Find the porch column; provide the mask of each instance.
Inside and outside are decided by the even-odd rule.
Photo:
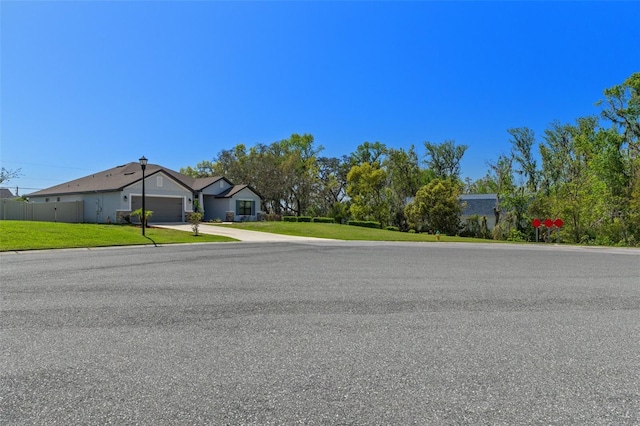
[[[204,210],[205,212],[204,205],[204,201],[203,194],[204,193],[200,192],[198,194],[198,200],[200,212],[201,213],[203,214],[203,219],[204,217]]]

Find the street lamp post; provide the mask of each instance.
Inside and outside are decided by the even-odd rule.
[[[141,218],[142,226],[142,235],[145,236],[146,221],[145,200],[145,171],[148,161],[143,155],[139,160],[142,171],[142,214]]]

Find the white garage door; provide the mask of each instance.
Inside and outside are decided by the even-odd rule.
[[[153,212],[153,213],[148,223],[171,222],[183,222],[183,198],[151,197],[147,196],[145,202],[145,209]],[[132,211],[142,207],[142,198],[139,196],[132,196]]]

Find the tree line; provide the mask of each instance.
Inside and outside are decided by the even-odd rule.
[[[460,195],[464,193],[496,194],[495,226],[490,236],[496,239],[533,240],[532,218],[562,218],[565,223],[561,231],[563,240],[578,243],[640,245],[640,73],[634,73],[622,83],[604,90],[604,98],[596,104],[600,110],[598,115],[577,118],[573,123],[551,122],[540,139],[527,127],[507,128],[511,150],[498,156],[488,164],[486,176],[475,181],[461,178],[460,164],[467,147],[449,139],[439,143],[424,141],[419,152],[413,144],[407,148],[391,148],[380,142],[364,142],[351,153],[338,158],[322,156],[323,147],[309,134],[294,134],[280,141],[248,147],[243,144],[221,151],[215,158],[179,170],[193,177],[224,176],[233,181],[248,184],[263,196],[263,210],[270,215],[302,215],[331,217],[342,223],[350,219],[373,221],[405,231],[439,231],[446,234],[479,233],[480,223],[461,223]]]

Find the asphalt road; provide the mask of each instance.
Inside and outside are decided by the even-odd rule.
[[[227,243],[202,245],[54,251],[0,255],[1,302],[0,329],[0,424],[149,424],[488,424],[495,425],[640,424],[640,250],[495,245],[309,242],[305,243]]]

